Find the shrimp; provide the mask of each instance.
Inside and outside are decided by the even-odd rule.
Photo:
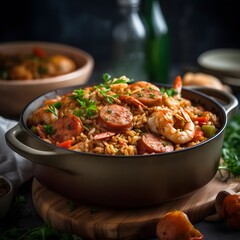
[[[119,99],[123,102],[127,102],[125,103],[132,105],[136,107],[139,107],[146,108],[146,105],[145,105],[137,99],[132,96],[125,95],[121,95],[120,97],[119,95]]]
[[[33,79],[33,75],[31,71],[24,65],[18,65],[16,66],[15,66],[11,69],[9,75],[10,73],[10,77],[11,79],[20,80],[31,80]]]
[[[172,110],[179,109],[180,105],[181,94],[182,88],[182,80],[180,76],[177,76],[174,81],[172,85],[172,88],[178,93],[173,96],[168,96],[166,92],[165,94],[164,92],[162,100],[163,104]]]
[[[172,110],[179,109],[180,105],[180,101],[172,97],[170,97],[166,94],[168,93],[164,93],[162,100],[163,104]]]
[[[182,144],[186,143],[190,141],[194,138],[195,128],[194,124],[189,116],[183,108],[180,108],[180,114],[175,112],[170,109],[165,107],[154,112],[152,114],[148,120],[148,125],[150,129],[153,133],[161,134],[162,135],[174,143],[178,144]]]
[[[131,90],[132,91],[138,90],[141,89],[153,89],[159,91],[161,90],[155,85],[151,83],[144,81],[139,81],[134,83],[133,83],[129,85],[129,87]]]
[[[181,108],[179,107],[187,106],[191,106],[191,102],[190,101],[186,99],[181,96],[182,88],[182,80],[180,76],[177,76],[174,81],[172,85],[172,88],[176,90],[177,94],[176,94],[172,96],[168,96],[165,92],[162,99],[163,100],[163,104],[172,110],[175,110]]]
[[[57,121],[58,117],[50,111],[48,110],[48,106],[43,106],[33,113],[28,120],[28,124],[32,125],[45,124],[51,124]],[[57,109],[56,110],[57,112]]]
[[[55,97],[57,98],[51,99],[47,99],[43,101],[45,102],[43,102],[45,106],[47,105],[48,106],[56,103],[60,101],[61,101],[61,97],[59,96]]]
[[[177,91],[177,95],[176,93],[175,97],[180,98],[181,98],[182,84],[182,78],[179,76],[177,76],[174,81],[172,86],[174,90],[175,89]]]
[[[74,71],[77,67],[76,68],[76,63],[71,59],[65,56],[61,55],[55,55],[51,57],[50,56],[49,61],[47,67],[48,67],[50,75],[52,76],[56,76],[66,74]]]

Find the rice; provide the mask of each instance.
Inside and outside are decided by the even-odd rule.
[[[111,79],[110,83],[79,89],[63,96],[58,96],[54,99],[49,99],[43,103],[42,107],[36,109],[28,119],[28,125],[38,136],[44,140],[61,147],[66,147],[71,150],[83,152],[112,155],[123,155],[128,156],[140,154],[148,154],[169,151],[169,144],[174,151],[179,150],[196,145],[209,138],[203,135],[198,137],[196,133],[202,131],[202,124],[214,127],[217,131],[220,125],[218,117],[203,106],[195,105],[189,100],[185,99],[178,94],[171,96],[166,93],[161,93],[153,84],[145,82],[128,83],[129,78],[124,77],[116,79]],[[168,113],[163,115],[166,119],[159,118],[152,116],[157,116],[160,111],[167,111]],[[53,130],[53,132],[46,132],[47,126]],[[107,119],[113,115],[112,110],[115,114],[111,121]],[[152,143],[148,142],[148,136],[151,136]],[[187,125],[194,127],[194,129],[187,129]],[[171,128],[173,133],[165,131]],[[66,145],[66,141],[70,141],[70,145]],[[170,119],[166,118],[170,112]],[[63,119],[69,122],[66,125]],[[155,143],[155,138],[160,141]],[[192,120],[186,120],[186,116]],[[62,142],[58,139],[65,139]],[[67,118],[71,115],[71,120]],[[206,122],[201,122],[204,118]],[[185,141],[184,137],[189,138]],[[48,122],[44,121],[48,118]]]

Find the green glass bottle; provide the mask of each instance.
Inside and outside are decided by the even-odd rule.
[[[152,82],[169,83],[169,67],[170,55],[169,50],[170,52],[169,45],[169,34],[168,27],[161,9],[160,5],[159,0],[145,0],[143,7],[143,14],[147,30],[147,40],[146,53],[147,61],[146,66],[150,81]]]

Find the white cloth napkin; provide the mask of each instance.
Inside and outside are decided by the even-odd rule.
[[[2,175],[9,179],[13,184],[16,188],[28,180],[32,177],[33,177],[33,173],[32,169],[33,167],[33,163],[14,152],[7,144],[5,140],[5,135],[6,131],[16,125],[17,123],[16,121],[7,119],[0,116],[0,175]]]

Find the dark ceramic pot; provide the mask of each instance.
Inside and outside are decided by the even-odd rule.
[[[178,151],[157,154],[130,156],[115,156],[84,153],[62,149],[43,141],[34,135],[27,126],[26,122],[31,112],[40,106],[44,99],[52,98],[57,94],[58,96],[76,89],[76,87],[60,89],[45,94],[34,100],[26,106],[21,115],[20,122],[6,133],[6,139],[9,146],[16,152],[26,158],[35,163],[34,175],[38,180],[49,188],[74,201],[79,201],[90,204],[118,207],[141,207],[152,206],[190,194],[209,183],[214,177],[218,168],[224,137],[224,132],[228,119],[236,112],[238,103],[237,99],[231,94],[223,93],[217,90],[205,88],[200,88],[197,90],[183,88],[182,93],[183,97],[188,99],[195,103],[199,103],[209,110],[214,112],[220,119],[221,127],[216,135],[204,142],[196,146]]]

